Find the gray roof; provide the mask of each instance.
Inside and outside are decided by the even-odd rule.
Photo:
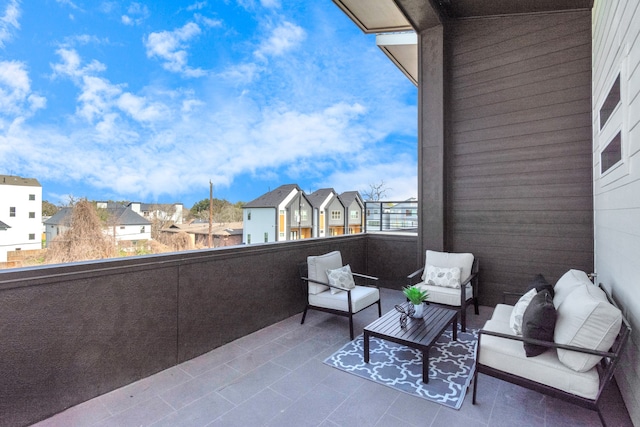
[[[152,223],[135,212],[129,207],[120,207],[106,208],[110,216],[116,220],[116,224],[124,226],[129,225],[149,225]],[[62,224],[67,225],[67,222],[71,219],[72,208],[68,207],[63,207],[55,214],[43,223],[46,225],[57,225]]]
[[[345,207],[349,207],[355,200],[358,200],[360,205],[362,205],[362,199],[358,191],[347,191],[339,195],[340,200],[342,201]]]
[[[314,208],[319,208],[322,203],[327,199],[330,194],[333,194],[337,196],[337,194],[333,188],[326,188],[322,189],[319,189],[306,197]]]
[[[301,191],[297,184],[287,184],[279,187],[253,200],[244,205],[243,208],[277,208],[294,189]]]
[[[4,175],[0,175],[0,185],[26,186],[41,187],[41,184],[34,178],[23,178],[18,176]]]
[[[6,229],[11,228],[10,226],[1,221],[0,222],[0,230],[8,230]]]

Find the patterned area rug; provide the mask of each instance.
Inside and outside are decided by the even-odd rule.
[[[475,367],[475,349],[477,341],[477,330],[468,329],[466,334],[458,330],[457,341],[451,341],[452,330],[445,331],[430,351],[429,384],[422,383],[422,355],[420,351],[373,337],[370,340],[370,364],[363,363],[363,334],[357,337],[324,361],[324,363],[344,371],[419,397],[456,409],[461,407],[468,387],[472,379]]]

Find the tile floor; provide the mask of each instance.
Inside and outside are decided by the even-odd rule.
[[[483,375],[479,376],[478,405],[471,405],[471,388],[461,409],[455,410],[399,392],[324,365],[322,361],[349,340],[347,319],[311,310],[304,325],[300,325],[299,314],[179,365],[71,408],[34,425],[38,427],[175,426],[391,426],[485,426],[489,427],[510,426],[601,426],[596,413]],[[605,418],[610,426],[633,426],[617,389],[614,385],[605,396]],[[383,313],[405,299],[400,292],[382,289]],[[377,317],[377,309],[369,308],[355,317],[355,331],[360,330]],[[482,307],[478,317],[469,310],[470,327],[480,328],[491,314],[492,308]]]

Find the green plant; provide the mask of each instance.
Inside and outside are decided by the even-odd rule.
[[[415,305],[420,304],[428,299],[429,295],[427,291],[419,288],[415,286],[408,286],[403,288],[403,292],[409,301]]]

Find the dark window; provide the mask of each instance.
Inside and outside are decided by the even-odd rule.
[[[35,234],[29,234],[29,240],[35,240]]]
[[[29,218],[31,219],[35,218],[35,212],[29,212]]]
[[[601,173],[604,173],[612,167],[622,159],[621,146],[621,134],[620,132],[609,142],[605,148],[601,153]]]
[[[145,226],[142,226],[140,230],[140,233],[145,233]]]
[[[620,102],[620,76],[618,75],[608,94],[606,99],[600,110],[600,129],[602,129],[613,112],[617,106]]]
[[[251,220],[251,211],[248,211],[247,219],[250,220]]]
[[[247,243],[250,244],[251,244],[251,234],[248,234],[247,237]]]
[[[9,216],[11,217],[15,217],[16,215],[16,208],[14,207],[10,207],[10,211]]]
[[[265,232],[264,235],[264,242],[268,242],[268,232]]]
[[[29,194],[29,200],[31,201],[35,201],[35,194]]]

